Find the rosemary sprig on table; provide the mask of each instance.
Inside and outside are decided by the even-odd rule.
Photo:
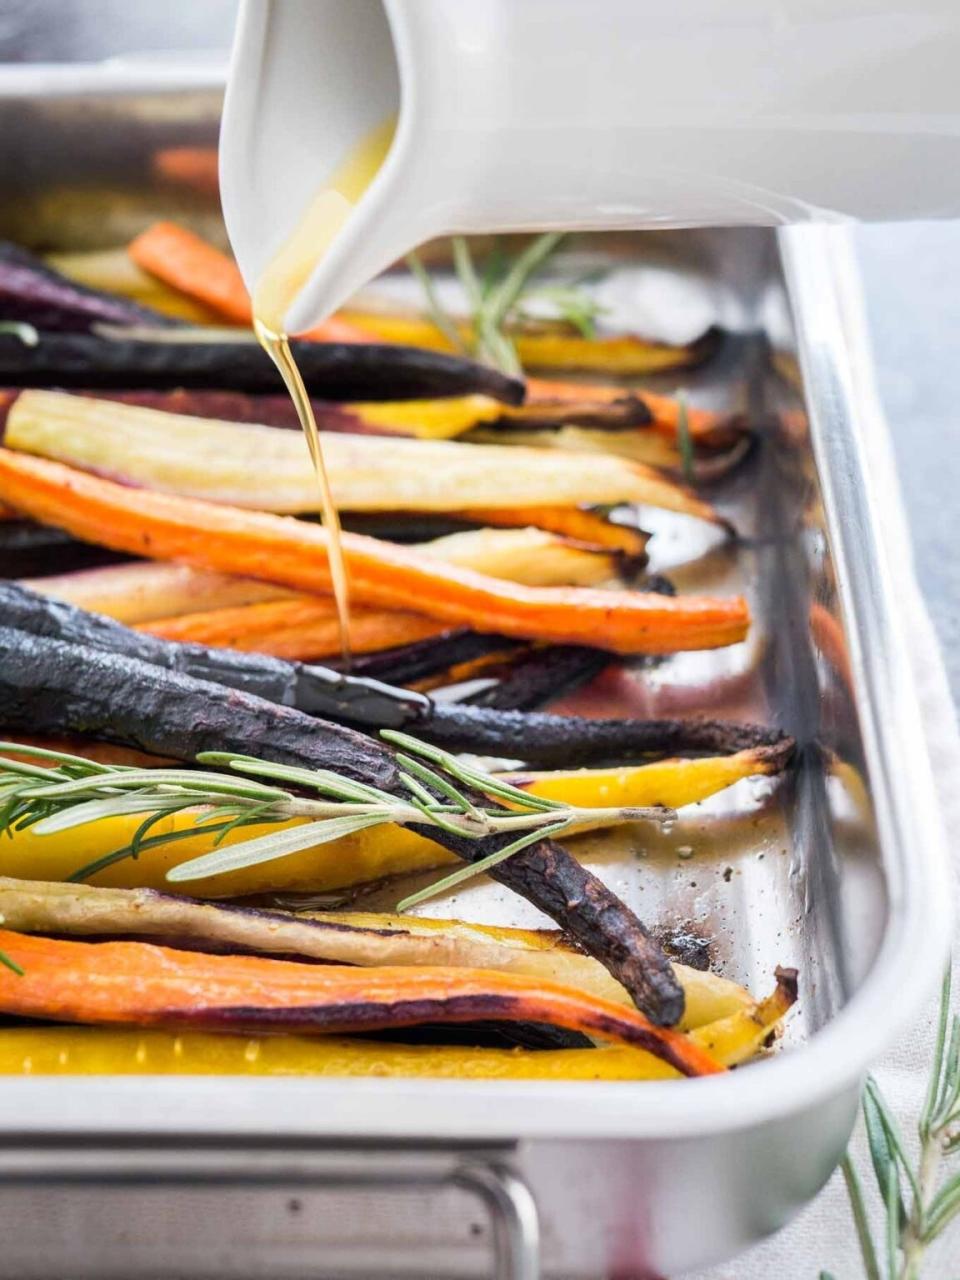
[[[638,820],[668,820],[673,812],[662,808],[583,808],[535,796],[448,753],[396,731],[383,730],[381,736],[393,746],[405,795],[397,796],[329,771],[287,766],[231,753],[208,752],[197,759],[210,770],[147,768],[102,764],[81,757],[0,742],[0,751],[47,761],[47,767],[11,759],[0,760],[0,833],[31,827],[37,835],[52,834],[106,818],[144,814],[129,844],[76,870],[70,880],[81,881],[113,864],[165,844],[201,834],[213,835],[214,850],[171,869],[166,876],[172,882],[185,882],[260,864],[382,824],[433,826],[474,841],[495,835],[516,835],[503,849],[455,871],[400,902],[401,911],[487,870],[531,844],[584,823],[607,825]],[[242,827],[288,824],[292,818],[306,821],[223,847],[225,835]],[[155,830],[165,817],[199,809],[193,824],[174,830]]]
[[[572,285],[550,286],[531,292],[531,280],[558,248],[565,236],[561,233],[546,233],[533,239],[512,262],[499,253],[491,254],[482,276],[476,269],[467,240],[463,237],[454,237],[451,242],[454,266],[467,300],[468,323],[465,328],[446,312],[441,303],[433,280],[417,254],[410,254],[407,259],[408,266],[423,288],[428,316],[456,350],[489,364],[510,375],[519,375],[522,371],[515,344],[509,332],[511,324],[525,315],[524,309],[537,296],[552,304],[560,316],[587,337],[595,336],[595,320],[601,309],[587,294]]]
[[[859,1174],[849,1152],[845,1157],[842,1166],[867,1280],[919,1280],[925,1252],[960,1214],[960,1170],[954,1158],[960,1155],[960,1014],[951,1013],[951,982],[949,969],[944,979],[934,1058],[926,1098],[918,1123],[919,1155],[915,1162],[907,1151],[900,1128],[872,1077],[866,1083],[862,1106],[872,1167],[879,1195],[882,1227],[879,1240],[874,1239],[867,1197]],[[834,1280],[830,1273],[821,1271],[819,1280]]]

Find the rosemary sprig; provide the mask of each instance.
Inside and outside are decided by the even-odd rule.
[[[960,1214],[960,1171],[954,1158],[960,1153],[960,1014],[951,1011],[951,981],[949,968],[944,978],[934,1057],[925,1101],[918,1123],[919,1155],[915,1162],[909,1155],[898,1124],[874,1079],[867,1079],[862,1107],[872,1168],[877,1187],[882,1226],[875,1236],[861,1179],[848,1152],[842,1166],[867,1280],[920,1280],[925,1253]],[[834,1280],[827,1272],[820,1272],[821,1280]]]
[[[143,769],[106,764],[0,742],[0,754],[13,751],[47,761],[45,768],[14,760],[0,760],[0,834],[30,825],[39,837],[120,815],[146,814],[129,844],[77,869],[70,879],[82,881],[107,866],[177,840],[206,833],[213,837],[213,850],[174,867],[166,875],[171,882],[187,882],[267,862],[384,823],[433,826],[473,841],[498,834],[517,837],[493,855],[468,865],[403,901],[403,910],[491,868],[533,842],[584,824],[609,825],[638,820],[668,820],[673,812],[662,808],[584,808],[534,796],[441,750],[402,733],[384,730],[381,736],[396,748],[399,775],[407,794],[397,796],[330,771],[287,766],[231,753],[209,752],[198,758],[207,769]],[[199,814],[193,825],[165,832],[153,830],[162,818],[189,811]],[[222,843],[226,834],[247,826],[279,828],[227,846]]]
[[[677,407],[677,444],[680,455],[682,476],[687,484],[693,484],[695,479],[694,468],[694,448],[689,423],[689,415],[686,394],[680,390],[676,395]]]
[[[408,266],[423,288],[427,314],[457,350],[491,365],[510,375],[519,375],[522,371],[515,343],[510,335],[511,325],[523,315],[523,302],[531,300],[530,282],[564,240],[564,234],[551,232],[535,237],[511,263],[499,253],[492,255],[482,276],[477,272],[467,240],[463,237],[454,237],[451,242],[454,266],[467,300],[468,316],[466,325],[459,323],[447,313],[440,302],[433,280],[416,253],[407,256]],[[587,336],[592,336],[599,307],[572,285],[536,291],[538,295],[552,301],[561,315]]]

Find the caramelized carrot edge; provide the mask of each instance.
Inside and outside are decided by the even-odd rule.
[[[70,942],[0,930],[0,948],[24,972],[0,971],[0,1010],[15,1015],[94,1024],[124,1024],[248,1031],[287,1029],[310,1033],[341,1032],[433,1022],[469,1022],[481,1019],[546,1022],[652,1052],[687,1076],[715,1074],[724,1068],[682,1033],[658,1028],[638,1011],[554,983],[488,970],[430,966],[365,968],[310,965],[255,956],[209,955],[136,942]]]
[[[342,543],[357,603],[421,612],[445,621],[519,637],[589,645],[623,653],[661,653],[726,646],[744,639],[749,625],[749,609],[744,598],[669,597],[648,593],[575,587],[525,587],[423,556],[407,548],[348,532]],[[326,530],[295,519],[132,488],[47,460],[0,448],[0,498],[32,517],[113,549],[256,578],[319,594],[330,592]]]
[[[251,301],[239,269],[231,258],[190,230],[170,221],[162,221],[154,224],[139,235],[128,246],[128,253],[137,266],[182,293],[206,305],[232,323],[247,326],[253,322]],[[334,317],[304,335],[318,341],[339,342],[370,341],[369,335],[352,324]]]

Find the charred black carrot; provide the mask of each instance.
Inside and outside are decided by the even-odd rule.
[[[57,600],[50,600],[14,583],[0,583],[0,615],[5,625],[28,632],[131,657],[163,668],[240,689],[311,714],[366,727],[409,729],[425,739],[446,747],[520,759],[541,766],[570,766],[629,759],[645,755],[724,754],[756,747],[768,747],[785,761],[792,750],[792,740],[776,730],[737,722],[693,720],[599,720],[435,702],[421,694],[383,684],[376,680],[345,676],[327,668],[253,654],[164,641]]]
[[[467,705],[492,709],[525,711],[540,707],[570,693],[588,683],[610,664],[610,655],[603,651],[581,646],[549,646],[532,649],[520,655],[497,683],[467,697],[464,701]]]
[[[282,763],[330,769],[390,792],[402,792],[395,761],[386,747],[361,735],[235,689],[157,667],[134,658],[0,627],[0,726],[29,733],[80,733],[159,754],[190,761],[209,749],[245,754],[254,743],[260,756]],[[546,839],[517,853],[492,870],[493,876],[542,909],[619,980],[641,1008],[660,1025],[672,1025],[683,1015],[683,993],[663,952],[630,909],[561,847]],[[412,828],[472,863],[512,842],[510,833],[473,841],[435,827]]]
[[[49,387],[103,389],[224,388],[244,392],[277,394],[283,389],[280,376],[258,345],[239,338],[235,341],[167,341],[121,336],[110,338],[80,334],[54,333],[44,330],[36,346],[27,346],[16,336],[0,336],[0,384],[12,387]],[[513,405],[523,401],[524,385],[476,362],[417,349],[377,344],[293,342],[292,347],[309,393],[327,400],[395,400],[452,396],[478,392]]]
[[[793,742],[777,731],[737,722],[694,720],[598,720],[432,702],[423,695],[367,679],[345,676],[326,668],[235,651],[176,644],[132,630],[99,615],[87,613],[63,602],[47,599],[13,583],[0,583],[0,615],[6,625],[35,634],[125,655],[167,669],[241,689],[286,706],[360,726],[406,728],[445,747],[520,758],[537,765],[577,765],[657,754],[723,754],[763,745],[787,757]]]
[[[519,643],[498,636],[458,629],[433,637],[378,652],[354,657],[350,666],[351,674],[385,681],[394,685],[407,685],[432,676],[457,664],[503,652],[509,647],[520,649]],[[331,663],[335,668],[339,663]]]

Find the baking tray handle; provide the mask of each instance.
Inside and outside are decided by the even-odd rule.
[[[538,1280],[540,1273],[540,1237],[538,1209],[527,1184],[507,1162],[508,1151],[459,1151],[455,1149],[285,1149],[273,1148],[98,1145],[85,1142],[72,1145],[58,1142],[25,1148],[16,1144],[0,1149],[0,1185],[73,1185],[169,1187],[198,1186],[217,1189],[236,1187],[275,1187],[346,1191],[440,1190],[452,1186],[471,1194],[484,1204],[489,1216],[494,1253],[494,1280]]]

